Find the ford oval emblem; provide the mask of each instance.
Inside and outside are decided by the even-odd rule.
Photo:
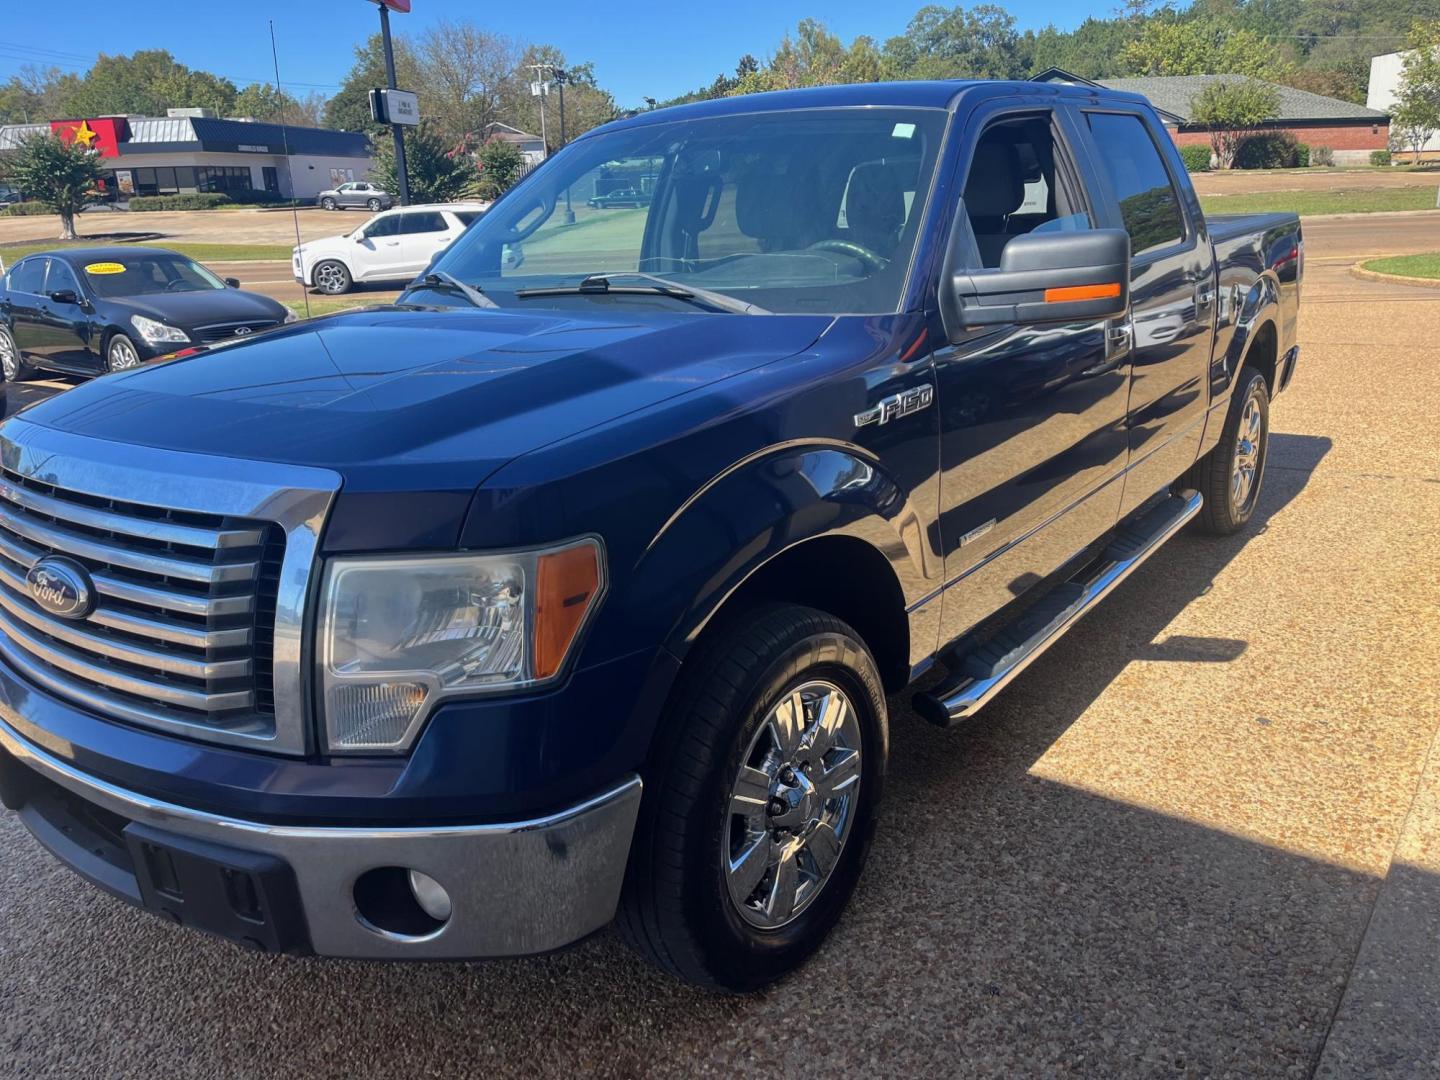
[[[45,612],[67,619],[82,619],[92,611],[94,599],[93,585],[85,568],[73,560],[53,556],[41,559],[26,573],[26,584],[33,599]]]

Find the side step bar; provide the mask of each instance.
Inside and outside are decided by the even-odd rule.
[[[952,674],[935,688],[913,696],[913,706],[924,719],[946,728],[975,714],[1198,513],[1203,501],[1199,492],[1187,491],[1168,497],[1124,527],[1101,555],[1082,572],[1083,576],[1060,584],[990,641],[951,666]]]

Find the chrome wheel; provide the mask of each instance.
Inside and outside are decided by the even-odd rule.
[[[327,294],[337,294],[345,292],[349,287],[349,276],[343,266],[335,262],[323,262],[314,269],[314,280],[316,288]]]
[[[321,208],[329,212],[335,210],[337,206],[336,201],[332,198],[327,197],[321,201]]]
[[[17,381],[19,374],[19,363],[17,349],[13,340],[7,332],[0,331],[0,368],[6,381],[12,382]]]
[[[763,929],[776,929],[796,919],[820,894],[840,857],[855,818],[862,768],[860,719],[846,694],[831,682],[811,681],[797,688],[771,710],[751,741],[730,791],[727,844],[722,847],[723,870],[731,899],[744,921]]]
[[[113,372],[135,368],[141,364],[141,360],[132,342],[123,335],[118,334],[111,339],[107,352],[109,370]]]
[[[1263,417],[1258,399],[1252,394],[1247,400],[1240,419],[1233,457],[1230,491],[1231,506],[1238,516],[1247,513],[1258,494],[1265,435]]]
[[[367,207],[370,211],[375,212],[379,211],[381,208],[381,203],[379,199],[372,198],[367,201]]]

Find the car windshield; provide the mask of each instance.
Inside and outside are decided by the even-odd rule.
[[[92,260],[81,265],[88,287],[101,298],[115,298],[155,294],[213,290],[226,288],[223,281],[194,261],[172,253],[126,251],[111,257]]]
[[[947,115],[934,109],[834,108],[679,120],[614,130],[583,138],[559,153],[504,197],[442,256],[434,267],[478,288],[502,307],[570,307],[599,303],[694,308],[700,290],[722,293],[776,313],[887,313],[899,307]],[[406,299],[453,306],[467,302],[455,289],[432,292],[417,286]],[[633,276],[651,274],[681,288],[668,290]],[[592,287],[595,278],[615,277],[608,290]]]

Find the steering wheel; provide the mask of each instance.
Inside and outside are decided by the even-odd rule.
[[[858,243],[843,239],[833,238],[820,241],[810,245],[809,250],[817,250],[832,251],[852,256],[861,262],[869,271],[879,271],[888,266],[889,260],[870,249]]]
[[[189,283],[182,278],[176,278],[167,283],[165,287],[165,293],[183,290],[187,290],[190,288]]]

